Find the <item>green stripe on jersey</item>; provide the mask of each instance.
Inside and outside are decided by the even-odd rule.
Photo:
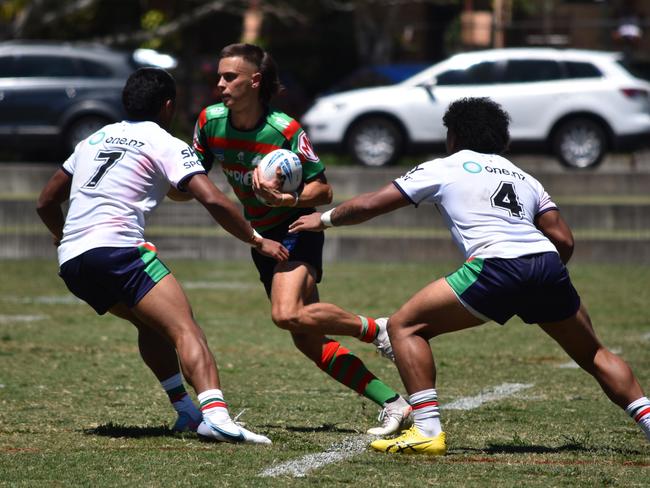
[[[156,284],[171,271],[157,258],[157,253],[143,246],[139,246],[138,249],[140,253],[141,259],[145,265],[145,272]]]
[[[446,280],[457,295],[462,295],[478,278],[482,270],[484,260],[480,258],[475,258],[470,261],[466,261],[457,271],[447,276]]]
[[[306,159],[303,146],[309,145],[307,136],[296,120],[281,112],[270,110],[261,124],[254,129],[243,131],[235,129],[229,122],[229,110],[222,104],[216,104],[205,109],[200,116],[196,126],[194,138],[198,156],[208,171],[213,165],[219,165],[232,189],[244,208],[244,215],[254,228],[260,231],[271,229],[295,214],[299,209],[288,207],[269,207],[256,199],[252,186],[252,172],[265,155],[279,148],[288,149],[302,156],[303,180],[309,180],[324,171],[324,166],[312,151],[307,151],[314,160]]]

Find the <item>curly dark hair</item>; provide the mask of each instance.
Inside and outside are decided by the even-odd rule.
[[[255,45],[244,43],[230,44],[222,49],[219,56],[219,60],[230,57],[240,57],[252,64],[255,65],[261,75],[260,99],[264,104],[268,104],[272,97],[284,90],[279,78],[277,64],[268,52]]]
[[[508,148],[509,140],[509,126],[510,118],[507,112],[503,110],[501,106],[489,98],[462,98],[451,103],[443,117],[443,123],[455,137],[455,145],[458,150],[467,149],[482,153],[495,154],[501,154]]]
[[[145,67],[138,69],[129,76],[122,92],[122,101],[129,120],[142,121],[147,120],[156,121],[160,113],[161,109],[167,100],[175,100],[176,96],[176,86],[173,77],[166,71],[159,68]]]

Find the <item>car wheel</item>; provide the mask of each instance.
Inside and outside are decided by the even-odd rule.
[[[355,123],[350,130],[347,142],[348,147],[356,161],[365,166],[377,167],[386,166],[394,163],[401,155],[404,142],[404,137],[396,123],[384,117],[368,117]]]
[[[102,116],[92,115],[87,115],[77,119],[70,124],[65,132],[65,147],[68,152],[72,152],[78,143],[109,123],[111,121]]]
[[[604,156],[607,149],[607,139],[605,130],[601,124],[591,119],[582,117],[568,120],[562,123],[556,131],[553,140],[553,151],[563,165],[572,168],[589,168],[598,165]]]

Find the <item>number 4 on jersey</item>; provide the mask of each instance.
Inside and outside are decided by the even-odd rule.
[[[510,215],[522,218],[524,214],[523,206],[520,203],[515,191],[514,185],[510,182],[501,182],[498,189],[496,191],[491,197],[492,206],[505,209],[509,211]]]
[[[103,162],[85,185],[84,188],[96,188],[99,183],[109,169],[114,166],[116,162],[120,160],[124,156],[125,152],[123,151],[99,151],[94,160]]]

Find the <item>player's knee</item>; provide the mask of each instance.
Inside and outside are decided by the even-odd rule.
[[[387,330],[391,340],[398,339],[402,337],[407,333],[408,328],[406,323],[403,319],[399,314],[395,314],[390,317]]]
[[[276,326],[284,330],[293,331],[299,330],[300,326],[299,318],[299,314],[295,310],[285,307],[274,307],[272,310],[272,319]]]

